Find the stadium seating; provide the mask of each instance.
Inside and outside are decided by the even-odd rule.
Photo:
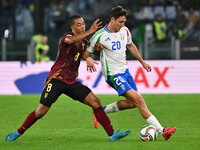
[[[166,9],[165,13],[166,11],[166,18],[169,19],[175,19],[176,15],[176,7],[174,6],[167,6]]]

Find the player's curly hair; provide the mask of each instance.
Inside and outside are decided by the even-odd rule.
[[[119,18],[120,16],[124,16],[127,17],[127,10],[122,7],[123,6],[118,5],[118,6],[112,8],[110,12],[110,18],[114,17],[115,19],[115,20]]]

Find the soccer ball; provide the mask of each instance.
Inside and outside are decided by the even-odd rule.
[[[158,134],[156,128],[152,125],[144,125],[140,130],[140,134],[139,132],[140,138],[144,141],[155,141],[157,137]]]

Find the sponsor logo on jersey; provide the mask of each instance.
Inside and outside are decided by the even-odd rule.
[[[111,40],[108,36],[105,41],[110,41]]]
[[[84,52],[84,48],[85,44],[83,42],[82,44],[82,49]]]
[[[125,90],[125,87],[123,83],[121,86],[120,86],[122,90]]]

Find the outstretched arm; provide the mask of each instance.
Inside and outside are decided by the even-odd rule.
[[[145,62],[144,61],[141,56],[140,53],[139,53],[137,48],[133,42],[131,42],[131,43],[127,45],[128,50],[129,50],[134,57],[140,62],[145,69],[149,72],[151,71],[151,66]]]
[[[98,64],[98,62],[97,62],[90,57],[89,58],[90,52],[86,50],[83,54],[82,58],[85,60],[86,60],[87,68],[87,72],[89,70],[91,72],[96,72],[97,71],[95,65],[96,64]]]
[[[87,66],[87,71],[90,70],[91,72],[95,72],[96,70],[95,64],[99,64],[97,62],[90,57],[89,58],[90,53],[87,49],[86,52],[85,50],[82,56],[82,59],[86,60]],[[100,51],[103,49],[103,45],[99,43],[96,43],[94,49],[95,49],[95,53],[94,54],[98,56],[100,55]]]
[[[82,40],[86,37],[93,33],[98,29],[102,27],[101,24],[103,22],[99,22],[99,19],[95,20],[89,30],[81,34],[73,35],[74,36],[69,36],[64,39],[64,42],[68,44],[72,44]]]

